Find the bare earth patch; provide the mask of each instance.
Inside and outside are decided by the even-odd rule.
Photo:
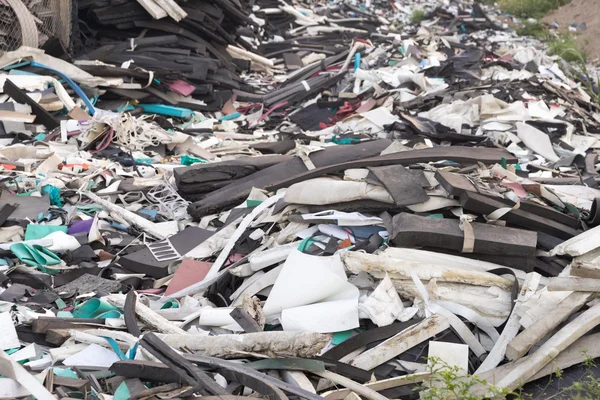
[[[590,60],[600,60],[600,1],[596,0],[572,0],[570,3],[556,10],[550,12],[543,20],[548,23],[558,22],[560,24],[559,31],[568,31],[569,26],[572,22],[576,24],[583,23],[587,24],[587,30],[580,32],[573,32],[577,37],[577,43],[581,49],[585,49],[588,52]]]

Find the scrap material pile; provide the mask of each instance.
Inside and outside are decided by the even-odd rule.
[[[327,2],[239,1],[107,0],[79,2],[78,35],[69,53],[50,39],[43,49],[25,47],[0,55],[0,172],[2,185],[0,195],[0,398],[175,399],[201,395],[210,398],[265,397],[274,399],[419,398],[416,388],[431,380],[434,360],[480,377],[498,388],[510,390],[600,355],[600,334],[593,331],[600,320],[600,189],[599,185],[600,113],[594,84],[560,59],[548,57],[539,42],[519,37],[497,19],[498,11],[467,1],[430,6],[421,24],[411,24],[412,7],[404,2]],[[491,389],[483,384],[470,389],[483,398]]]

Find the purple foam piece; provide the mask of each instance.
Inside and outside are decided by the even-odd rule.
[[[93,219],[88,219],[90,220],[79,220],[72,223],[69,227],[67,233],[69,234],[84,233],[88,233],[90,230],[93,223]]]

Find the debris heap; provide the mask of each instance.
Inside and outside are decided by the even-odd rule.
[[[0,349],[0,398],[156,399],[266,397],[274,399],[416,398],[436,388],[440,365],[468,382],[471,393],[482,398],[523,388],[537,398],[554,387],[539,380],[600,354],[596,293],[600,292],[600,110],[594,79],[556,57],[548,57],[541,42],[515,35],[495,8],[468,1],[434,2],[331,1],[327,2],[256,0],[79,1],[71,49],[50,38],[41,49],[26,46],[0,55],[0,179]],[[416,22],[416,9],[423,9],[424,19]]]

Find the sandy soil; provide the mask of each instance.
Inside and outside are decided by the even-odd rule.
[[[587,50],[589,55],[589,60],[600,60],[600,0],[572,0],[571,3],[549,13],[543,20],[548,23],[559,22],[561,31],[567,31],[570,23],[585,23],[587,26],[587,30],[582,32],[576,32],[578,45]]]

